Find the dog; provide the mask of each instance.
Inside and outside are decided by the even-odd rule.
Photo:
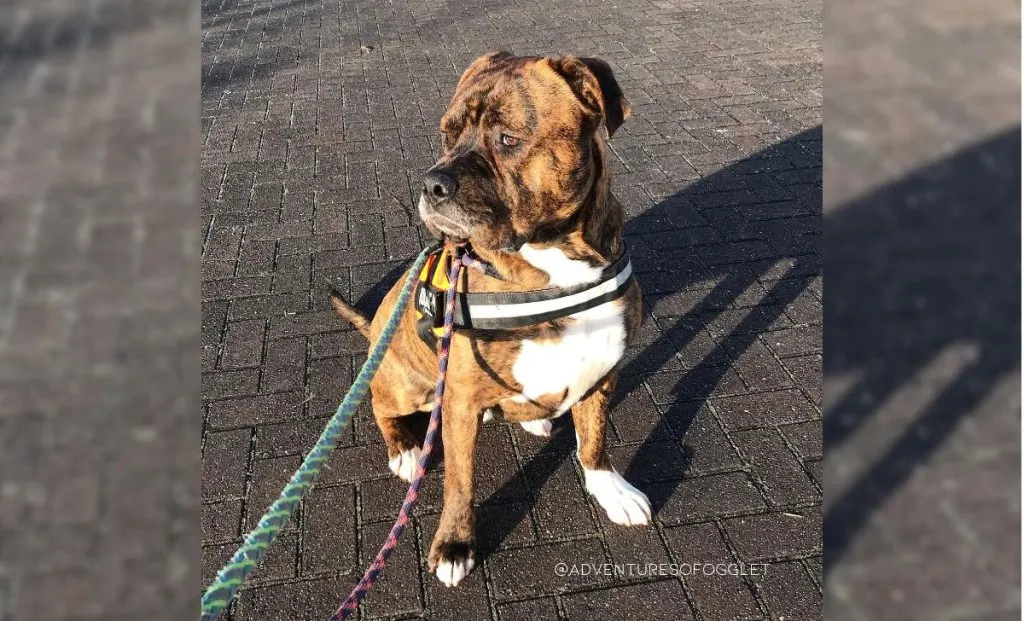
[[[425,175],[418,212],[430,233],[441,240],[467,244],[492,271],[465,270],[462,291],[518,295],[524,292],[577,291],[595,282],[623,253],[623,209],[611,192],[603,125],[609,138],[631,112],[609,65],[600,59],[574,57],[520,57],[499,51],[476,59],[463,73],[440,123],[442,156]],[[635,526],[651,522],[649,499],[614,470],[604,449],[606,414],[624,351],[639,330],[642,316],[641,293],[635,279],[628,278],[613,298],[567,316],[504,329],[457,329],[452,336],[441,430],[445,459],[443,509],[429,555],[429,569],[447,586],[457,585],[475,566],[474,460],[479,425],[498,414],[536,435],[550,436],[551,420],[571,411],[577,439],[576,454],[585,476],[585,487],[614,523]],[[386,446],[390,470],[404,481],[412,480],[421,451],[402,418],[408,414],[432,411],[439,355],[418,330],[415,302],[411,301],[371,386],[373,412]],[[394,306],[404,278],[389,291],[372,320],[332,293],[333,308],[375,344]]]

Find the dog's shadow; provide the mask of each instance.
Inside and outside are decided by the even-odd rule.
[[[821,126],[797,135],[697,181],[627,219],[625,233],[645,302],[645,327],[641,333],[655,335],[628,350],[611,409],[633,391],[644,390],[643,379],[649,372],[667,368],[686,369],[669,392],[679,399],[665,407],[623,474],[648,494],[656,513],[671,497],[697,453],[685,440],[688,428],[721,379],[731,370],[730,361],[744,351],[784,313],[787,306],[799,297],[821,269],[815,246],[820,232]],[[480,558],[485,558],[502,544],[525,519],[532,503],[509,501],[522,495],[523,486],[535,494],[573,453],[575,441],[570,415],[556,419],[551,437],[542,449],[524,460],[521,471],[482,501],[484,507],[501,506],[501,511],[481,511],[478,531],[487,535],[478,542]],[[772,284],[759,305],[746,315],[699,360],[688,360],[676,367],[672,361],[759,280]],[[698,291],[701,301],[666,325],[658,325],[651,308],[689,290]],[[355,303],[359,309],[371,312],[408,266],[404,264],[397,266]],[[811,190],[779,200],[765,200],[764,194],[784,191],[774,177],[777,173],[807,180]],[[663,457],[665,438],[675,438],[676,461],[683,466],[660,472],[649,466]],[[414,415],[409,418],[410,426],[422,441],[428,415]],[[758,208],[770,201],[772,213],[786,219],[759,219]],[[785,266],[779,273],[780,260]]]

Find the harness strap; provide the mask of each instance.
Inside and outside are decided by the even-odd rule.
[[[457,293],[456,308],[454,324],[456,328],[490,330],[518,328],[561,318],[593,308],[622,296],[632,280],[632,268],[629,253],[625,248],[619,258],[603,270],[596,281],[567,288],[548,288],[536,291],[487,293]],[[414,300],[425,328],[429,327],[438,328],[444,301],[444,293],[429,279],[421,279],[414,294]]]

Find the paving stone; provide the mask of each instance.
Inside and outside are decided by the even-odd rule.
[[[542,598],[498,604],[495,608],[501,621],[511,621],[521,619],[538,619],[559,618],[556,602],[552,596]]]
[[[622,363],[623,367],[623,376],[643,376],[662,371],[677,371],[684,368],[677,356],[677,350],[668,342],[651,343],[641,346],[644,335],[638,335],[638,344],[628,348],[624,354]]]
[[[577,476],[571,461],[545,456],[537,456],[524,465],[524,477],[536,495],[532,511],[541,538],[553,538],[596,533],[597,527],[592,518],[588,504],[587,494]]]
[[[296,573],[296,561],[298,553],[298,535],[294,533],[283,533],[277,537],[267,550],[265,556],[256,570],[252,574],[253,581],[274,581],[283,580],[295,577]]]
[[[218,300],[239,298],[271,293],[272,278],[265,276],[240,277],[226,278],[216,280],[204,281],[201,286],[202,300]]]
[[[706,564],[736,563],[714,523],[705,522],[665,529],[665,537],[675,563],[687,566],[679,571],[689,574],[682,577],[698,611],[707,618],[740,618],[759,615],[760,611],[753,593],[742,577],[726,573],[722,575],[712,572],[708,576],[704,570]]]
[[[211,429],[228,429],[261,424],[284,420],[295,420],[302,416],[304,397],[300,392],[285,392],[272,394],[242,397],[212,402],[209,406],[208,423]]]
[[[618,439],[625,442],[643,441],[653,434],[656,437],[667,437],[666,431],[661,424],[661,417],[657,411],[649,394],[642,388],[631,392],[615,404],[609,412],[608,417]]]
[[[687,461],[686,472],[692,475],[737,468],[742,462],[719,423],[706,405],[702,405],[695,414],[690,414],[689,410],[693,402],[673,406],[668,412],[673,415],[673,429],[679,429],[679,437],[684,457]],[[680,405],[687,406],[684,410]]]
[[[305,291],[309,290],[312,267],[312,259],[309,255],[301,254],[297,254],[279,257],[275,266],[272,290],[274,294],[286,293],[296,291]]]
[[[334,311],[325,311],[301,313],[279,317],[272,317],[270,325],[270,339],[309,335],[337,330],[340,325],[340,320]]]
[[[675,443],[670,440],[643,443],[645,444],[608,448],[608,454],[613,464],[628,464],[626,468],[621,468],[627,478],[635,482],[642,481],[677,480],[686,473],[688,465],[685,452]]]
[[[765,493],[770,502],[777,506],[789,505],[794,503],[811,502],[819,498],[819,493],[810,480],[799,461],[785,448],[785,444],[776,433],[768,434],[757,431],[750,430],[733,434],[733,438],[746,462],[751,465],[751,473],[764,487]]]
[[[242,507],[242,499],[237,499],[202,505],[202,529],[204,543],[217,543],[227,541],[233,541],[240,536],[240,531]]]
[[[740,559],[749,562],[792,555],[805,555],[819,551],[821,543],[821,512],[817,507],[803,510],[794,510],[781,513],[771,513],[723,520],[723,526],[734,546]]]
[[[527,487],[520,477],[518,470],[518,464],[508,432],[508,427],[504,425],[491,425],[482,427],[478,437],[477,454],[482,457],[477,460],[474,478],[475,492],[479,500],[493,503],[516,499],[525,499],[529,495]]]
[[[462,580],[456,588],[447,587],[428,572],[425,562],[421,574],[426,577],[423,584],[426,598],[431,610],[439,610],[440,619],[480,619],[491,617],[490,600],[487,591],[486,579],[479,563],[476,569],[468,576]],[[429,545],[436,530],[439,516],[431,515],[420,520],[425,545]],[[478,541],[478,553],[483,549]]]
[[[563,599],[567,618],[585,620],[651,619],[674,620],[693,619],[685,593],[680,583],[675,580],[663,580],[657,582],[572,594]],[[656,607],[651,606],[651,602],[658,602]]]
[[[557,592],[611,582],[611,577],[601,573],[581,576],[583,564],[604,565],[607,561],[598,541],[593,538],[569,542],[546,544],[530,548],[496,552],[487,561],[493,583],[493,593],[500,600],[526,595],[552,594]],[[563,562],[568,565],[563,576],[557,574],[556,565]],[[571,571],[574,563],[578,566],[576,574]]]
[[[822,360],[821,356],[814,355],[784,359],[783,363],[803,392],[809,396],[813,403],[821,407],[822,401],[822,391],[820,382],[813,382],[808,379],[813,376],[821,377]]]
[[[769,349],[759,342],[743,343],[740,348],[734,347],[733,343],[727,341],[726,347],[734,361],[733,367],[751,391],[761,391],[785,388],[792,386],[793,382],[780,363],[772,354]]]
[[[823,453],[822,433],[821,424],[812,422],[780,426],[780,428],[788,441],[795,447],[798,454],[804,459],[821,458]]]
[[[322,487],[316,486],[303,501],[302,575],[308,575],[329,572],[349,573],[363,569],[355,566],[356,550],[354,537],[356,521],[355,490],[350,486]]]
[[[771,426],[782,423],[806,421],[817,418],[817,413],[802,393],[795,390],[783,390],[783,391],[718,398],[712,401],[726,428],[732,430]]]
[[[286,294],[256,296],[244,298],[231,299],[228,319],[232,321],[251,319],[267,319],[273,317],[280,317],[305,312],[309,309],[308,297],[301,292],[295,292]]]
[[[651,483],[646,486],[647,493],[655,507],[659,521],[667,525],[690,521],[709,515],[718,515],[757,510],[763,507],[764,503],[749,479],[743,473],[726,473],[690,479],[685,479],[677,483]]]
[[[334,578],[326,577],[313,580],[288,583],[281,585],[265,586],[242,590],[238,598],[235,618],[255,621],[262,619],[291,619],[309,621],[330,617],[340,604],[339,595],[344,592],[344,581]]]
[[[265,392],[273,392],[296,391],[302,389],[304,385],[305,357],[307,345],[305,338],[291,338],[266,342],[266,357],[261,379],[261,389]]]
[[[229,497],[244,497],[251,432],[248,428],[232,431],[208,433],[205,441],[202,480],[202,494],[204,500]]]
[[[201,553],[201,571],[202,583],[204,587],[211,583],[219,570],[230,560],[238,546],[233,543],[210,546],[203,546]]]
[[[681,373],[664,373],[648,376],[646,382],[650,387],[656,403],[660,405],[680,400],[692,400],[696,398],[711,396],[724,396],[743,393],[747,391],[739,375],[729,367],[712,366],[699,368]]]
[[[365,445],[345,446],[344,440],[349,438],[351,434],[345,434],[341,445],[334,452],[322,471],[320,480],[325,484],[352,483],[367,479],[374,476],[379,477],[394,477],[388,467],[386,448],[382,445]]]
[[[781,358],[817,353],[821,352],[822,344],[822,326],[806,325],[766,333],[762,338],[772,351]]]
[[[822,595],[800,562],[793,561],[768,565],[763,578],[755,582],[755,588],[774,618],[821,619]]]
[[[400,545],[389,558],[388,566],[362,604],[363,613],[368,617],[375,617],[405,613],[417,613],[424,609],[419,587],[420,579],[420,563],[416,546],[412,545],[412,531],[404,535],[405,545]],[[376,554],[391,528],[393,524],[389,523],[366,524],[362,527],[360,540],[362,567],[368,565]]]
[[[359,486],[360,513],[363,523],[385,521],[392,523],[396,516],[408,489],[408,484],[393,476],[364,481]],[[443,493],[443,473],[434,470],[429,473],[420,490],[416,512],[423,514],[440,510]]]
[[[223,371],[203,374],[202,379],[204,394],[210,399],[222,399],[254,393],[258,382],[258,372],[254,369],[243,369],[239,370]]]
[[[297,420],[280,423],[258,425],[256,429],[256,439],[254,453],[254,458],[261,459],[298,455],[303,456],[312,448],[327,424],[329,418],[319,418],[310,420]]]
[[[308,380],[312,385],[319,386],[319,390],[310,395],[308,407],[310,412],[318,416],[332,415],[344,398],[351,385],[352,379],[352,362],[349,356],[342,357],[322,359],[310,361],[307,372]]]
[[[612,563],[623,564],[653,564],[669,563],[670,559],[656,529],[651,527],[631,528],[609,528],[605,529],[605,541],[609,549]]]
[[[277,498],[287,482],[301,463],[301,459],[297,457],[284,457],[280,458],[253,460],[250,477],[251,481],[248,487],[245,523],[244,528],[246,532],[255,528],[264,513]],[[297,527],[297,516],[293,515],[286,528],[291,529]]]
[[[477,507],[478,538],[477,543],[482,555],[490,551],[500,548],[507,548],[519,546],[537,541],[535,533],[537,529],[530,512],[530,504],[524,501],[506,504],[484,505]]]

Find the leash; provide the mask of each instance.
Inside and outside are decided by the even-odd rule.
[[[347,394],[315,444],[283,490],[254,528],[246,537],[242,545],[232,558],[219,572],[201,598],[201,621],[214,621],[233,599],[238,589],[261,560],[267,549],[288,521],[304,495],[313,484],[335,448],[345,428],[368,391],[370,382],[377,371],[398,327],[401,317],[416,284],[416,275],[422,268],[432,248],[426,248],[415,260],[399,295],[392,313]]]
[[[229,605],[239,588],[262,559],[267,549],[288,521],[304,495],[310,489],[335,448],[343,431],[363,399],[397,330],[402,314],[415,287],[417,276],[434,248],[428,247],[421,252],[412,265],[398,297],[393,311],[347,394],[315,444],[283,490],[244,541],[232,558],[219,572],[201,599],[201,621],[214,621]],[[463,267],[483,269],[486,265],[462,246],[457,246],[450,272],[450,287],[446,296],[445,328],[439,355],[439,375],[435,390],[435,402],[414,479],[407,493],[395,524],[370,567],[345,601],[332,617],[332,621],[348,618],[378,578],[407,524],[409,516],[418,499],[418,494],[439,426],[451,337],[453,331],[457,281]]]
[[[447,293],[444,320],[444,332],[440,342],[438,369],[438,378],[435,388],[434,403],[416,471],[396,520],[384,544],[358,584],[332,617],[331,621],[345,620],[357,609],[358,605],[376,581],[397,544],[409,520],[409,515],[417,503],[419,489],[426,472],[426,467],[432,452],[437,432],[440,426],[440,418],[445,387],[451,338],[453,333],[457,282],[463,267],[477,265],[463,246],[456,246],[449,274],[449,287]]]

